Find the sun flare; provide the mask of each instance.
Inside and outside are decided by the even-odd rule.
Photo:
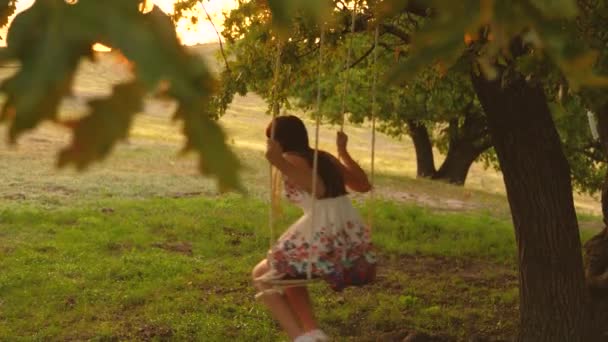
[[[199,20],[195,23],[192,23],[189,18],[185,18],[179,21],[176,26],[176,30],[179,37],[183,44],[188,45],[193,45],[217,41],[219,39],[214,29],[213,24],[220,32],[223,28],[223,22],[224,18],[223,13],[229,11],[237,6],[236,0],[208,0],[206,1],[201,1],[192,9],[192,14],[198,17]],[[175,0],[151,0],[154,4],[167,13],[172,13]],[[207,18],[205,12],[205,8],[210,15],[213,25]]]

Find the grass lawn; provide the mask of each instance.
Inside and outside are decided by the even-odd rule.
[[[139,200],[108,200],[76,209],[3,209],[0,213],[0,339],[49,340],[134,340],[171,337],[176,340],[237,341],[275,341],[282,336],[262,307],[255,303],[249,278],[250,270],[264,255],[269,239],[266,229],[267,208],[264,202],[235,195],[210,198],[153,199]],[[378,281],[369,287],[349,289],[337,295],[323,284],[314,284],[312,290],[322,324],[332,335],[355,341],[373,340],[383,334],[393,334],[404,329],[440,333],[457,338],[477,334],[506,337],[516,329],[517,301],[516,277],[512,265],[514,242],[509,223],[485,215],[458,213],[437,213],[412,205],[381,202],[375,205],[376,217],[374,240],[381,254],[381,265]],[[298,211],[289,206],[281,219],[284,225],[296,218]]]

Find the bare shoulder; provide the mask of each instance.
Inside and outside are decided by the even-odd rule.
[[[307,160],[303,157],[297,154],[293,153],[284,153],[283,156],[288,162],[296,166],[300,167],[304,167],[308,168],[309,164]]]

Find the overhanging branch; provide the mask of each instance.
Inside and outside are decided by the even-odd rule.
[[[375,46],[373,43],[370,48],[360,57],[348,66],[346,69],[350,69],[354,67],[361,62],[370,55],[373,50],[374,50]]]

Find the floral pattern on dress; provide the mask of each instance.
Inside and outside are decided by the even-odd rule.
[[[371,241],[371,231],[363,223],[347,196],[316,200],[315,218],[311,217],[312,199],[308,194],[286,180],[284,189],[286,198],[303,209],[304,215],[296,222],[282,235],[269,252],[268,259],[272,268],[285,279],[301,279],[307,277],[308,264],[311,260],[311,276],[317,278],[321,278],[327,281],[334,290],[339,291],[349,286],[360,286],[370,283],[375,279],[376,271],[376,258]],[[314,227],[310,222],[315,219]]]

